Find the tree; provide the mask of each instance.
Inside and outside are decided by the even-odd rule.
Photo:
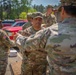
[[[45,8],[42,4],[40,5],[34,5],[33,8],[40,12],[44,12]]]
[[[26,12],[22,12],[19,16],[20,19],[26,19],[27,12],[26,14]]]
[[[29,8],[28,11],[30,13],[36,12],[37,10],[33,8]]]
[[[31,5],[32,0],[21,0],[21,7],[23,11],[28,12],[28,10]]]
[[[16,19],[14,18],[19,18],[19,16],[21,13],[22,12],[26,12],[27,13],[29,9],[29,8],[31,5],[32,0],[3,0],[4,4],[3,2],[3,8],[2,8],[4,13],[5,11],[7,16],[6,18],[10,18],[11,20],[11,18]],[[4,16],[4,18],[5,18],[5,17]]]

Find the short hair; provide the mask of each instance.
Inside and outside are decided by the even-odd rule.
[[[76,16],[76,0],[60,0],[61,4],[58,10],[61,11],[62,6],[63,7],[67,14],[71,15],[72,16]]]
[[[63,7],[67,14],[71,15],[72,16],[76,16],[76,6],[72,6],[70,5],[68,6],[63,6]]]

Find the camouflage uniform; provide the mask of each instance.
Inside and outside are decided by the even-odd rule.
[[[32,25],[29,19],[32,19],[32,13],[28,13],[27,16],[27,18],[28,22],[23,25],[22,28],[23,30],[31,26],[32,26]]]
[[[54,35],[50,37],[49,38],[47,42],[45,50],[49,53],[48,54],[47,60],[49,64],[50,71],[50,75],[76,75],[76,50],[75,52],[76,48],[76,18],[69,18],[65,19],[62,23],[58,25],[58,34],[56,35]]]
[[[43,27],[48,27],[54,24],[54,23],[56,23],[56,18],[54,14],[52,14],[53,7],[51,5],[49,5],[46,7],[46,13],[45,14],[43,14],[43,24],[42,25]],[[47,10],[50,10],[50,11]],[[51,12],[50,11],[51,11]]]
[[[46,60],[45,61],[41,57],[44,56],[46,53],[45,54],[42,54],[42,52],[38,52],[37,51],[36,52],[35,51],[33,52],[33,51],[30,53],[26,51],[26,52],[24,51],[25,49],[22,47],[24,45],[24,42],[26,42],[26,40],[29,36],[31,36],[36,33],[37,31],[39,31],[39,30],[35,30],[32,26],[25,29],[24,31],[22,32],[23,36],[17,37],[17,39],[16,40],[18,40],[19,39],[20,42],[23,43],[19,45],[17,42],[16,43],[19,48],[23,56],[23,60],[22,60],[21,75],[43,75],[38,73],[39,71],[38,70],[41,70],[42,72],[43,68],[40,67],[38,69],[36,69],[38,65],[39,66],[39,64],[34,64],[38,62],[38,63],[41,62],[43,60],[43,63],[47,63],[45,62]],[[38,60],[38,58],[41,58],[40,60],[41,60],[41,61]],[[44,66],[44,69],[45,69],[45,66]],[[44,59],[45,57],[43,57]],[[40,56],[40,55],[42,55]],[[44,71],[45,72],[45,70]],[[22,45],[22,46],[21,45]],[[34,62],[33,62],[34,61]]]
[[[30,37],[28,37],[28,40],[26,40],[26,44],[25,44],[25,41],[23,45],[24,51],[23,51],[23,62],[22,62],[22,65],[23,67],[22,67],[23,72],[22,75],[46,75],[46,65],[47,65],[46,56],[47,53],[43,50],[43,48],[40,48],[40,49],[36,50],[36,47],[38,48],[39,46],[42,47],[39,45],[40,43],[43,44],[43,42],[40,42],[41,40],[39,40],[38,43],[35,48],[31,43],[27,43],[27,42],[30,39]],[[48,37],[48,35],[51,35],[49,34],[49,30],[47,32],[45,31],[46,34],[46,37]],[[42,32],[40,32],[36,35],[39,36]],[[31,36],[31,38],[35,38],[33,36],[35,36],[33,35]],[[42,37],[45,37],[45,35],[42,34]],[[30,47],[32,48],[31,51],[29,51],[30,50]],[[40,31],[44,31],[44,29]],[[35,44],[37,40],[34,43]],[[46,40],[44,40],[46,42]],[[29,45],[27,46],[27,44]],[[29,46],[31,46],[29,47]],[[48,32],[48,33],[47,32]],[[43,39],[42,39],[43,40]],[[37,46],[38,45],[38,46]],[[27,47],[26,46],[27,46]],[[42,46],[43,47],[43,46]],[[33,47],[34,47],[34,48]]]
[[[10,47],[14,46],[13,42],[11,41],[10,40],[7,35],[4,31],[0,29],[0,75],[5,75],[7,65],[8,61],[8,52]]]
[[[46,26],[47,27],[48,27],[54,24],[55,22],[56,24],[56,19],[55,15],[51,14],[48,16],[47,17],[45,13],[43,16],[44,21],[43,22]]]
[[[33,50],[31,52],[25,51],[25,48],[24,47],[20,47],[23,48],[22,53],[23,53],[22,69],[21,70],[23,70],[21,71],[21,75],[45,75],[45,71],[46,71],[46,65],[44,67],[43,64],[46,64],[46,59],[45,58],[46,57],[46,52],[43,52],[43,51],[34,51]],[[33,28],[33,26],[29,27],[23,31],[23,34],[25,36],[24,39],[20,36],[23,39],[20,41],[21,45],[23,46],[26,41],[27,38],[30,38],[28,36],[30,36],[30,35],[33,36],[33,34],[35,34],[36,32],[40,30],[36,30]],[[40,15],[38,13],[36,17],[36,14],[35,13],[33,14],[34,17],[37,18],[37,16],[40,17]],[[44,28],[41,28],[41,29],[44,29]],[[20,39],[18,38],[18,39]],[[39,66],[39,65],[41,65]],[[42,17],[41,17],[42,18]],[[27,38],[26,37],[27,37]],[[43,58],[42,57],[43,57]],[[42,63],[41,63],[42,62]],[[44,73],[44,74],[43,74]]]

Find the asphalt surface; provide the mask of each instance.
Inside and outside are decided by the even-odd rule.
[[[6,74],[4,75],[13,75],[13,74],[10,64],[11,64],[15,62],[21,61],[22,59],[21,54],[20,56],[19,52],[17,52],[17,57],[9,57],[8,55],[8,63],[6,71]]]

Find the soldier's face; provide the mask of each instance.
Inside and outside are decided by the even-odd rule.
[[[52,8],[48,8],[47,10],[47,14],[48,12],[49,14],[52,13]]]
[[[38,17],[36,19],[35,17],[32,21],[33,27],[41,27],[42,22],[42,18]]]
[[[33,19],[31,17],[30,21],[31,23]]]

